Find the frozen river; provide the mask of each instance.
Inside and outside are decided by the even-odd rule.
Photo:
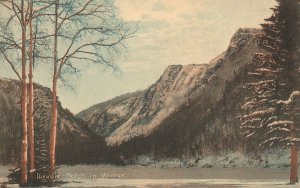
[[[119,167],[107,165],[76,165],[74,166],[60,166],[57,175],[61,181],[66,182],[60,186],[65,187],[103,187],[136,188],[151,188],[158,187],[169,188],[173,187],[178,188],[215,187],[251,187],[255,188],[264,187],[298,187],[299,185],[294,186],[286,185],[288,182],[289,172],[289,168],[170,168],[148,167],[131,166],[123,167]],[[0,167],[0,176],[3,180],[8,171],[7,172],[7,167]]]

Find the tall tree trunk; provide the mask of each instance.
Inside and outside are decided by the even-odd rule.
[[[31,1],[30,6],[30,20],[29,24],[30,30],[29,52],[29,133],[28,137],[29,141],[29,170],[30,179],[33,181],[35,178],[35,155],[34,136],[34,120],[33,116],[34,108],[33,104],[34,100],[34,96],[33,79],[33,31],[32,18],[31,20],[32,14],[32,9],[33,7],[32,0]]]
[[[50,135],[50,144],[49,148],[50,152],[49,151],[50,157],[49,155],[50,161],[50,174],[53,179],[54,177],[55,157],[56,136],[57,128],[57,84],[56,86],[57,82],[55,78],[53,79],[52,98],[52,125]]]
[[[297,157],[298,149],[296,144],[295,141],[291,147],[291,162],[290,179],[290,184],[293,184],[298,183],[298,155]],[[291,137],[292,139],[295,138],[295,133],[296,129],[294,124],[292,124],[291,129]]]
[[[52,125],[50,135],[49,147],[49,151],[50,169],[49,174],[53,181],[54,176],[55,158],[56,137],[57,121],[57,114],[58,116],[57,109],[57,78],[58,80],[57,73],[57,40],[58,16],[58,5],[59,1],[57,0],[55,6],[55,23],[54,42],[54,67],[52,85]]]
[[[26,73],[26,27],[24,15],[24,0],[22,0],[21,2],[21,6],[22,24],[21,22],[22,28],[22,100],[21,104],[22,112],[22,131],[23,135],[22,135],[21,156],[20,162],[21,170],[21,186],[26,186],[28,179],[27,175],[28,155],[27,151],[28,147],[27,128],[27,94]]]

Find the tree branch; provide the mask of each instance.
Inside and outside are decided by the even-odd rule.
[[[8,57],[3,49],[0,48],[0,51],[3,55],[5,59],[9,64],[19,79],[21,82],[22,80],[22,79],[20,75],[12,62]]]

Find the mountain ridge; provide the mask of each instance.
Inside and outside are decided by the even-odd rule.
[[[117,120],[118,116],[110,117],[109,112],[118,106],[118,104],[107,109],[104,113],[100,114],[96,117],[91,117],[84,119],[96,133],[106,131],[106,142],[110,145],[115,146],[122,156],[127,156],[136,157],[136,155],[145,154],[159,156],[180,157],[188,153],[191,155],[201,155],[207,153],[218,153],[218,150],[249,151],[251,146],[246,146],[245,141],[241,136],[239,127],[240,123],[238,118],[242,101],[243,90],[241,86],[247,78],[246,74],[247,66],[252,63],[253,56],[261,50],[257,44],[257,39],[262,30],[249,28],[239,29],[235,34],[234,34],[226,51],[222,53],[207,64],[201,65],[172,65],[168,67],[158,81],[147,89],[138,99],[144,108],[129,108],[135,110],[135,114],[131,112],[130,116],[125,118],[122,124],[113,129],[109,129],[112,124],[107,123],[113,118]],[[196,73],[188,69],[197,66],[202,66],[203,70]],[[148,129],[146,125],[154,119],[156,124]],[[166,115],[159,119],[157,115],[163,109]],[[213,140],[213,135],[218,135],[221,137]],[[128,123],[129,120],[135,120],[136,124]],[[119,106],[126,106],[127,103],[122,102]],[[99,122],[95,121],[91,125],[91,120],[100,120]],[[186,67],[187,71],[179,72]],[[183,93],[181,93],[180,87],[184,88]],[[139,130],[143,133],[135,134]],[[102,121],[106,117],[106,122]],[[175,145],[179,148],[174,149]],[[207,124],[211,121],[211,125]],[[106,130],[102,128],[106,126]],[[171,98],[173,101],[169,102]]]

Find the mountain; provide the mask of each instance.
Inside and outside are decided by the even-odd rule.
[[[102,113],[107,107],[118,104],[119,103],[130,98],[138,96],[142,93],[144,92],[142,91],[138,91],[131,93],[127,93],[109,100],[102,103],[100,103],[88,108],[88,109],[82,111],[77,114],[76,113],[76,117],[81,118],[86,118],[84,117],[88,116],[93,113]]]
[[[95,109],[88,114],[82,117],[89,125],[89,127],[101,136],[107,136],[106,140],[111,145],[117,144],[125,141],[137,136],[150,134],[159,124],[161,120],[167,117],[181,105],[185,103],[188,95],[191,95],[197,91],[197,78],[200,78],[207,65],[195,65],[183,66],[180,65],[176,66],[171,66],[166,69],[162,77],[158,81],[145,91],[136,93],[132,95],[120,96],[104,108]],[[120,97],[122,100],[117,101]],[[172,91],[178,91],[175,93]]]
[[[58,101],[58,117],[57,140],[57,154],[56,158],[58,163],[73,163],[94,162],[100,160],[99,157],[105,146],[104,140],[87,128],[87,126],[83,121],[76,118],[69,110],[62,108],[61,103]],[[0,78],[0,158],[0,162],[16,162],[18,158],[19,148],[21,137],[21,101],[20,82],[15,80]],[[34,96],[35,94],[34,105],[35,136],[36,152],[38,158],[47,155],[48,147],[48,143],[51,125],[51,108],[52,94],[51,90],[38,84],[34,84]]]
[[[129,97],[119,102],[112,103],[99,111],[96,109],[90,111],[80,117],[87,123],[90,128],[98,134],[104,136],[106,141],[110,145],[115,146],[120,155],[126,158],[135,157],[139,155],[145,154],[160,158],[165,157],[201,156],[209,154],[216,154],[230,151],[255,152],[253,144],[249,144],[241,135],[239,118],[245,94],[242,86],[249,78],[246,73],[256,53],[261,51],[257,44],[257,39],[261,32],[259,29],[239,29],[234,35],[231,40],[227,50],[207,64],[191,65],[172,65],[167,68],[157,82],[140,94]]]

